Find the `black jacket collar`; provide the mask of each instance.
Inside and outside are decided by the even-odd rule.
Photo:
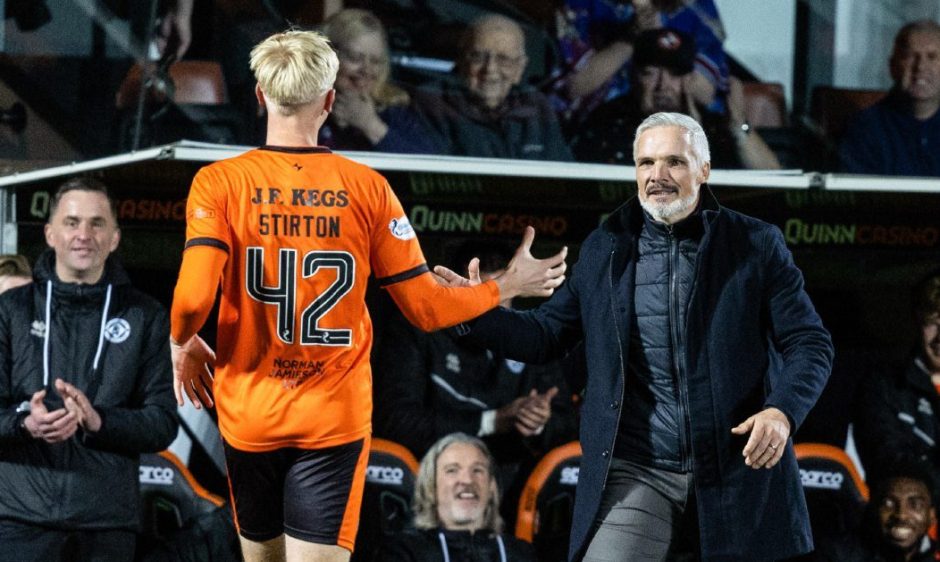
[[[130,280],[126,272],[116,256],[112,255],[107,258],[103,275],[97,283],[91,284],[68,283],[60,280],[55,270],[56,257],[53,249],[47,249],[38,258],[35,265],[33,274],[34,282],[38,285],[44,285],[50,280],[53,285],[53,292],[57,298],[72,299],[96,299],[102,297],[108,285],[130,285]]]

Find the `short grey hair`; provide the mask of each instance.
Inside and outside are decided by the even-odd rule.
[[[499,512],[499,489],[495,482],[495,460],[484,442],[478,438],[459,432],[444,436],[432,445],[421,461],[417,476],[413,501],[414,524],[417,529],[436,529],[442,525],[438,515],[436,490],[437,463],[440,456],[449,446],[460,443],[469,444],[479,449],[488,460],[490,476],[494,491],[484,513],[484,528],[500,534],[504,524]]]
[[[651,129],[663,127],[679,127],[689,134],[692,152],[698,167],[710,162],[710,152],[708,140],[702,126],[693,118],[685,114],[668,112],[658,112],[647,117],[638,127],[635,134],[633,145],[633,154],[635,162],[638,150],[638,142],[642,133]]]

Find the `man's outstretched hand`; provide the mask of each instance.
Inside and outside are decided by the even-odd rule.
[[[565,279],[567,247],[563,247],[557,254],[544,259],[537,259],[531,253],[531,248],[535,235],[535,229],[528,225],[524,232],[522,241],[503,273],[494,279],[500,289],[500,301],[517,297],[547,297],[552,295],[555,289],[561,285]],[[435,266],[434,272],[439,283],[449,287],[473,286],[481,282],[478,258],[473,258],[468,267],[468,278],[463,276],[443,266]]]
[[[174,377],[174,392],[179,406],[184,405],[183,394],[187,395],[195,408],[200,409],[203,405],[210,408],[214,405],[210,390],[212,386],[212,377],[210,365],[214,364],[216,357],[215,352],[196,334],[183,344],[177,344],[171,340],[170,344]]]

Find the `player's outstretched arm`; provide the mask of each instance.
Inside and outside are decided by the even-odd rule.
[[[498,284],[501,300],[517,297],[547,297],[552,295],[555,289],[561,285],[565,279],[567,247],[563,247],[556,255],[543,259],[536,259],[531,253],[531,247],[536,233],[533,227],[529,226],[524,231],[523,238],[505,272],[493,280]],[[468,278],[463,276],[443,266],[435,266],[434,271],[435,279],[444,287],[466,287],[480,284],[479,260],[475,257],[468,266]]]
[[[210,389],[212,382],[210,367],[215,361],[215,352],[195,333],[202,327],[214,303],[219,282],[228,254],[218,248],[207,246],[194,246],[185,250],[171,309],[170,347],[174,378],[174,390],[178,404],[182,407],[184,392],[196,408],[213,406]]]
[[[389,293],[409,321],[424,331],[432,331],[448,327],[472,319],[495,307],[502,300],[519,296],[550,296],[564,280],[566,247],[554,256],[540,260],[533,257],[530,252],[535,230],[527,226],[523,240],[506,270],[499,278],[481,283],[477,259],[471,261],[468,279],[444,267],[435,268],[435,275],[422,275],[388,286]]]

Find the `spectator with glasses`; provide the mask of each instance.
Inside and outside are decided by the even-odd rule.
[[[336,98],[332,113],[321,131],[321,145],[340,150],[360,150],[399,153],[438,153],[442,151],[434,142],[433,137],[410,106],[410,97],[407,92],[389,83],[390,67],[386,33],[381,21],[369,11],[358,9],[344,9],[331,16],[324,25],[323,29],[337,53],[340,64],[335,84]]]
[[[471,22],[460,42],[460,56],[455,68],[459,84],[444,83],[437,88],[425,90],[416,94],[416,106],[440,136],[446,152],[455,155],[567,161],[572,159],[556,117],[547,100],[541,93],[522,85],[528,59],[524,47],[524,33],[516,22],[503,16],[490,14]]]

